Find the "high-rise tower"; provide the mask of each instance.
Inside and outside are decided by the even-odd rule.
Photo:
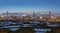
[[[51,12],[49,12],[49,18],[51,18]]]

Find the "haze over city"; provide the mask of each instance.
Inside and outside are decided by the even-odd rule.
[[[60,0],[0,0],[0,33],[60,33]]]
[[[12,12],[33,12],[31,11],[40,12],[47,12],[52,11],[50,12],[55,12],[59,13],[60,11],[60,0],[0,0],[0,13],[7,12],[5,11]]]

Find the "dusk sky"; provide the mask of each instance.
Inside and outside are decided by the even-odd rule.
[[[48,11],[56,12],[60,12],[60,0],[0,0],[0,13],[8,11],[11,12],[28,12],[26,11],[30,12],[32,11],[45,12],[50,12]]]

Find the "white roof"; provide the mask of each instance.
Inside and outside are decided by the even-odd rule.
[[[26,16],[24,13],[22,16]]]

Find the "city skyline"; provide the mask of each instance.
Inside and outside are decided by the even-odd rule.
[[[32,11],[39,12],[47,12],[52,11],[50,12],[55,12],[59,13],[60,11],[60,0],[0,0],[0,13],[7,12],[5,11],[12,12],[34,12]]]

